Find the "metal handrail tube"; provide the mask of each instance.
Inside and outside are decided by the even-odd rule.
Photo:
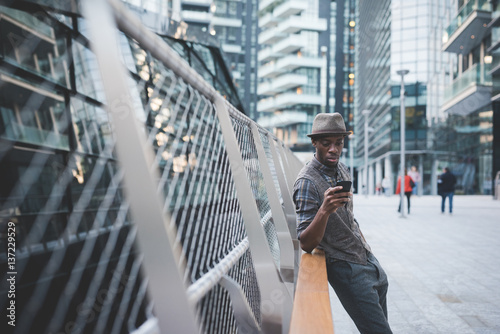
[[[194,283],[188,287],[187,292],[188,298],[191,303],[194,304],[198,302],[212,289],[218,284],[220,280],[238,261],[249,248],[248,237],[244,239],[214,267],[207,272]]]

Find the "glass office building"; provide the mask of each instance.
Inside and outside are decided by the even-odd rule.
[[[444,31],[442,49],[456,56],[450,64],[451,77],[446,86],[441,111],[446,115],[446,119],[433,126],[434,148],[445,152],[438,162],[438,170],[447,165],[458,178],[457,191],[464,194],[492,194],[494,177],[500,168],[498,146],[494,144],[498,139],[498,102],[499,80],[498,76],[499,10],[497,1],[471,0],[453,2],[453,9],[450,13],[448,23]]]
[[[375,187],[372,161],[374,157],[379,157],[390,151],[391,139],[390,140],[391,122],[390,86],[391,68],[391,12],[390,1],[360,1],[358,9],[359,15],[358,43],[359,47],[356,56],[356,101],[354,133],[355,137],[355,154],[359,171],[357,188],[368,190],[373,194]],[[368,171],[360,166],[364,165],[364,156],[366,148],[370,158],[368,162]],[[365,121],[374,131],[365,133]],[[363,110],[369,110],[369,115],[366,117],[362,114]],[[368,136],[368,147],[365,147],[365,136]],[[377,172],[381,167],[381,162],[377,161]],[[386,173],[393,170],[389,167],[386,167]]]
[[[400,163],[400,102],[401,76],[396,73],[400,70],[409,70],[404,79],[406,92],[405,96],[405,131],[406,167],[416,166],[424,180],[418,186],[418,194],[431,194],[437,177],[436,162],[439,152],[434,149],[432,136],[428,131],[429,125],[444,117],[440,108],[445,84],[449,75],[449,62],[451,57],[441,50],[442,31],[445,24],[445,19],[450,7],[447,1],[384,1],[375,3],[369,2],[360,2],[360,18],[358,74],[355,130],[356,136],[356,154],[358,165],[368,192],[373,194],[376,186],[386,176],[396,184]],[[367,171],[364,165],[365,149],[368,151]],[[368,122],[369,131],[365,134],[364,123]],[[368,137],[368,147],[365,146],[364,136]]]
[[[233,1],[217,0],[213,2],[214,13],[211,22],[210,32],[216,38],[219,43],[234,83],[243,106],[244,112],[252,119],[256,121],[258,119],[257,108],[257,94],[258,70],[257,54],[258,46],[257,42],[258,34],[257,14],[258,10],[258,0]]]

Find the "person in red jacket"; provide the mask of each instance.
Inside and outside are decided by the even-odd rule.
[[[412,194],[412,188],[411,184],[412,180],[410,176],[407,175],[407,171],[405,168],[404,185],[404,194],[406,195],[407,199],[408,215],[410,212],[410,198]],[[400,194],[401,189],[401,177],[398,177],[396,192],[396,194]],[[401,212],[401,200],[399,204],[398,212]]]

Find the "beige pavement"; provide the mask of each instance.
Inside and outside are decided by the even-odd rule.
[[[446,334],[463,333],[500,333],[500,201],[493,200],[491,196],[454,196],[454,215],[442,214],[440,208],[441,198],[437,196],[411,196],[411,214],[402,219],[398,212],[399,196],[372,196],[354,195],[354,212],[364,234],[374,253],[388,274],[389,282],[388,304],[390,324],[395,334],[440,333]],[[330,289],[335,330],[336,334],[359,333],[339,302],[334,292]]]

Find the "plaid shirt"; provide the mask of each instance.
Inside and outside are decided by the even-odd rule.
[[[311,187],[315,187],[313,182],[307,179],[299,179],[296,183],[294,189],[293,199],[296,204],[296,211],[298,224],[297,229],[298,238],[300,239],[301,232],[306,229],[313,220],[319,208],[318,204],[321,205],[321,201],[316,195],[316,191],[311,191]],[[342,177],[337,168],[330,168],[321,164],[317,164],[325,180],[329,183],[331,187],[335,187],[339,181],[343,181]]]
[[[348,180],[350,179],[348,170],[346,166],[340,163],[334,168],[330,168],[322,164],[314,157],[301,171],[298,176],[294,186],[293,199],[296,207],[297,227],[297,232],[299,240],[302,232],[311,224],[323,202],[323,194],[326,189],[334,186],[343,179]],[[359,228],[359,226],[353,215],[353,206],[352,201],[349,201],[346,206],[340,208],[329,216],[324,235],[320,243],[317,247],[324,250],[328,258],[343,260],[366,265],[367,253],[370,249]]]

